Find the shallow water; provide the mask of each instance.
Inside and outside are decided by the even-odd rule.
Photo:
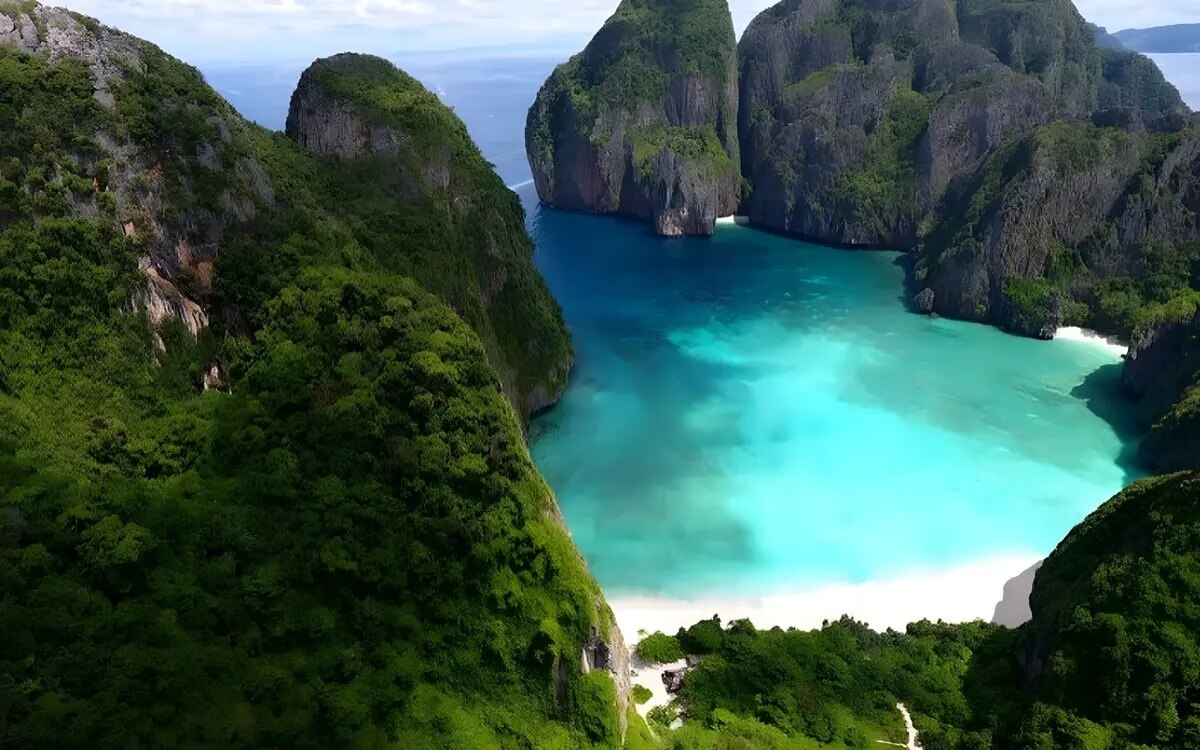
[[[988,327],[911,315],[901,300],[903,271],[896,253],[848,253],[727,224],[712,240],[659,240],[638,223],[535,209],[530,222],[539,248],[537,259],[574,332],[578,360],[570,388],[559,407],[534,422],[533,457],[555,491],[574,536],[607,594],[686,595],[767,592],[798,585],[868,580],[1004,554],[1047,553],[1080,519],[1132,479],[1122,460],[1132,446],[1115,428],[1128,415],[1114,399],[1119,369],[1114,353],[1080,341],[1039,342],[1013,337]]]

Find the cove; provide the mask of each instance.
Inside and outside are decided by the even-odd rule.
[[[562,403],[532,424],[532,453],[557,498],[576,542],[608,595],[688,596],[766,592],[801,584],[868,581],[930,567],[943,568],[997,555],[1045,555],[1087,514],[1134,478],[1130,416],[1118,396],[1120,362],[1110,351],[1079,341],[1040,342],[1014,337],[990,327],[911,314],[903,304],[903,271],[898,253],[842,251],[723,224],[712,239],[662,240],[636,222],[566,213],[530,205],[530,228],[538,248],[536,260],[572,328],[578,360]]]

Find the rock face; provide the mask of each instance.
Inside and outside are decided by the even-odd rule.
[[[712,234],[716,218],[735,213],[741,190],[737,128],[737,65],[734,32],[728,5],[722,0],[623,0],[615,13],[582,52],[558,68],[542,88],[529,113],[526,128],[526,148],[540,198],[548,204],[570,210],[630,216],[650,220],[658,234],[668,236]]]
[[[1193,302],[1176,311],[1173,317],[1156,320],[1139,330],[1133,341],[1123,370],[1122,383],[1127,393],[1137,399],[1149,431],[1140,448],[1139,455],[1144,464],[1158,471],[1169,471],[1200,468],[1200,388],[1197,384],[1197,375],[1200,371],[1200,317]]]
[[[1040,561],[1004,584],[1002,599],[997,603],[992,620],[993,623],[1010,628],[1020,627],[1031,619],[1030,598],[1036,575],[1044,562]]]
[[[757,17],[741,39],[740,130],[743,170],[753,190],[745,205],[754,224],[842,245],[913,249],[936,219],[942,199],[975,176],[1005,139],[1056,119],[1080,119],[1100,107],[1139,107],[1156,121],[1184,110],[1178,95],[1157,76],[1146,95],[1134,91],[1127,65],[1106,65],[1088,27],[1067,0],[999,6],[978,0],[948,4],[940,0],[902,0],[887,4],[861,0],[785,0]],[[956,302],[950,295],[942,312],[952,313]],[[1111,51],[1113,63],[1127,57]]]
[[[317,61],[303,73],[291,102],[286,128],[287,136],[309,151],[340,162],[348,172],[363,172],[380,177],[370,184],[386,186],[396,200],[414,205],[414,211],[444,218],[445,259],[409,259],[412,274],[429,287],[441,293],[448,304],[477,330],[513,404],[524,418],[555,403],[565,386],[572,361],[570,342],[558,306],[532,264],[533,245],[524,227],[524,214],[515,195],[505,187],[472,142],[463,123],[434,94],[386,60],[366,55],[343,54]],[[467,283],[447,268],[447,260],[461,268],[474,269]]]
[[[213,265],[226,237],[244,230],[266,208],[275,206],[275,193],[261,166],[233,145],[244,124],[228,104],[214,94],[209,100],[192,102],[202,136],[181,149],[174,142],[152,146],[104,124],[105,117],[94,117],[98,125],[93,140],[107,165],[103,180],[95,178],[91,195],[74,195],[69,203],[71,215],[88,218],[110,218],[122,227],[125,235],[145,241],[139,266],[147,275],[146,287],[130,302],[146,311],[154,324],[177,317],[193,335],[208,325],[210,312],[207,308]],[[141,106],[140,96],[126,88],[128,78],[153,78],[170,60],[154,45],[60,8],[48,8],[32,3],[0,4],[0,43],[46,59],[51,64],[82,65],[91,80],[92,98],[101,112],[112,113],[119,101]],[[171,194],[194,197],[203,190],[210,191],[211,200],[172,200]],[[188,73],[199,79],[199,74],[188,68]]]

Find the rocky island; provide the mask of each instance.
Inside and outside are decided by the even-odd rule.
[[[741,192],[737,123],[737,61],[734,31],[728,4],[723,0],[624,0],[583,52],[557,68],[541,90],[530,111],[526,128],[526,145],[538,194],[547,204],[566,209],[649,219],[660,236],[711,235],[716,218],[735,213]]]

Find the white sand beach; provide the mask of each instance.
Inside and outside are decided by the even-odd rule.
[[[670,664],[644,664],[635,654],[632,659],[632,669],[631,682],[635,685],[642,685],[651,691],[652,697],[645,703],[637,707],[642,716],[646,716],[648,711],[658,706],[665,705],[672,699],[663,681],[663,674],[668,671],[676,671],[687,667],[687,662],[683,660]],[[631,649],[637,638],[635,633],[630,642]]]
[[[1008,581],[1040,561],[1041,556],[1031,553],[993,557],[944,569],[908,571],[894,578],[860,583],[829,584],[807,587],[800,583],[793,589],[757,596],[698,597],[693,599],[676,599],[642,596],[613,596],[608,600],[631,648],[639,639],[639,631],[672,633],[718,614],[724,622],[748,617],[758,628],[820,628],[824,620],[836,620],[846,613],[878,630],[890,628],[902,631],[908,623],[924,619],[957,622],[991,619]]]
[[[1093,331],[1077,327],[1066,327],[1057,329],[1055,339],[1078,341],[1095,345],[1103,348],[1120,357],[1126,355],[1129,347],[1114,338],[1103,336]]]
[[[729,216],[717,218],[715,223],[719,225],[737,224],[738,225],[748,225],[750,221],[748,216],[743,216],[739,215],[737,216]]]

